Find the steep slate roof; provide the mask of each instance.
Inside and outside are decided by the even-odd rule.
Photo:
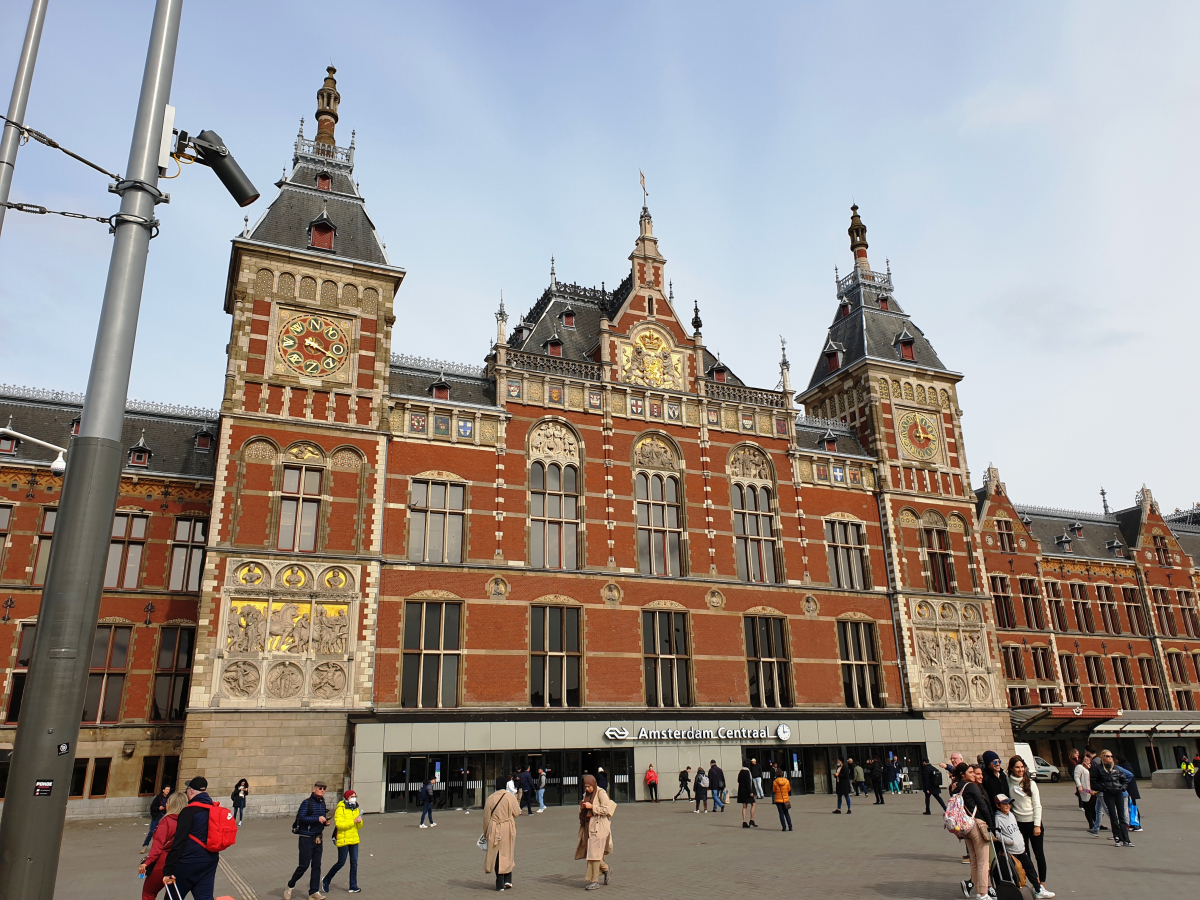
[[[1115,559],[1128,559],[1127,550],[1132,542],[1127,537],[1118,518],[1122,513],[1107,515],[1014,504],[1014,508],[1022,516],[1032,520],[1029,526],[1031,533],[1040,543],[1043,554],[1054,556],[1075,557],[1110,560]],[[1071,548],[1069,552],[1059,548],[1057,541],[1064,533],[1070,534]],[[1118,556],[1108,549],[1106,542],[1119,541],[1121,545]],[[1077,523],[1082,524],[1082,536],[1076,536],[1073,526]],[[1140,507],[1133,507],[1132,511],[1140,516]]]
[[[906,330],[912,338],[913,360],[903,363],[930,369],[948,371],[921,330],[902,309],[895,298],[891,273],[863,272],[856,268],[847,276],[839,281],[837,294],[839,305],[823,346],[831,340],[844,348],[841,366],[837,372],[830,374],[823,354],[818,358],[808,388],[812,388],[831,377],[840,377],[841,371],[861,359],[870,358],[893,362],[902,361],[896,338]],[[888,298],[888,311],[879,309],[879,299],[882,295]],[[843,305],[848,306],[848,313],[843,315]]]
[[[251,229],[247,239],[276,246],[321,253],[375,264],[390,265],[382,242],[365,208],[365,202],[353,179],[354,146],[328,148],[304,138],[302,130],[295,143],[292,172],[276,183],[280,192],[256,224]],[[324,213],[336,228],[332,252],[311,248],[308,226]],[[317,189],[317,175],[327,173],[331,179],[331,190]]]
[[[210,480],[214,477],[219,421],[219,412],[129,400],[123,425],[121,442],[125,452],[134,447],[145,433],[145,444],[152,453],[148,467],[129,467],[126,454],[124,471]],[[73,422],[82,412],[83,394],[11,387],[0,385],[0,422],[7,424],[11,415],[13,430],[62,447],[69,447]],[[0,462],[48,465],[57,457],[55,452],[28,442],[18,444],[16,455],[0,455]],[[196,449],[196,434],[205,429],[214,437],[207,453]]]
[[[393,397],[418,399],[443,405],[464,403],[496,407],[496,395],[494,382],[483,375],[483,369],[458,364],[394,355],[390,369],[390,393]],[[442,380],[449,385],[449,401],[433,401],[431,386]]]
[[[801,450],[814,450],[821,453],[828,452],[825,448],[825,438],[830,435],[836,440],[836,453],[846,455],[860,457],[867,461],[874,458],[863,449],[856,436],[842,423],[837,423],[838,427],[832,427],[828,424],[807,423],[806,417],[799,416],[796,423],[797,444]]]

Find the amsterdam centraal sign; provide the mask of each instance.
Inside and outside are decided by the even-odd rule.
[[[781,723],[772,731],[765,727],[727,728],[706,729],[695,727],[684,729],[650,729],[643,727],[634,732],[624,727],[613,726],[605,730],[604,735],[608,740],[643,742],[675,741],[767,740],[773,738],[786,743],[791,737],[791,729],[787,724]]]

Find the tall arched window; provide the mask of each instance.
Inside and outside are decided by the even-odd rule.
[[[554,569],[577,569],[578,493],[578,474],[576,466],[570,464],[544,463],[539,461],[532,464],[530,477],[531,517],[531,550],[533,566]]]
[[[776,581],[775,562],[775,539],[771,507],[771,492],[768,487],[749,484],[743,485],[734,483],[733,491],[734,527],[738,574],[739,580],[772,583]]]
[[[636,482],[639,573],[659,575],[681,575],[681,540],[682,534],[678,480],[672,475],[638,473]]]

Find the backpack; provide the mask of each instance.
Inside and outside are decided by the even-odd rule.
[[[224,810],[219,803],[214,801],[211,805],[198,802],[189,803],[188,806],[201,808],[209,810],[207,836],[206,840],[202,841],[194,835],[189,835],[191,838],[210,852],[219,852],[227,849],[236,843],[238,827],[231,810]]]
[[[700,787],[707,788],[709,787],[709,780],[708,775],[701,771],[698,776],[697,782]]]
[[[973,816],[967,813],[961,794],[956,794],[950,800],[943,817],[945,829],[962,840],[975,826],[975,820]]]

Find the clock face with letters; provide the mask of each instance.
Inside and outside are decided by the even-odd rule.
[[[285,368],[299,375],[316,378],[324,378],[340,373],[345,366],[349,355],[349,336],[346,328],[342,323],[324,315],[308,313],[300,313],[281,319],[278,341],[279,356]]]
[[[922,460],[932,460],[938,451],[939,444],[936,424],[930,416],[919,412],[907,412],[900,417],[897,430],[899,443],[904,452],[912,458]]]

